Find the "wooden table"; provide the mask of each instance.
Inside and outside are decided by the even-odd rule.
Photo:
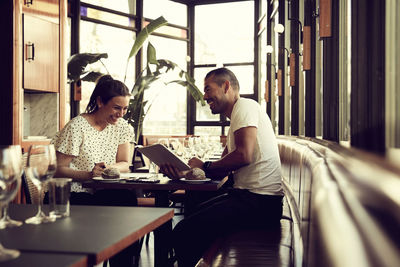
[[[46,266],[69,267],[84,267],[88,266],[87,257],[86,255],[78,254],[53,253],[40,252],[21,251],[19,257],[15,259],[4,262],[0,262],[0,266],[5,267],[42,267]]]
[[[140,189],[153,191],[155,195],[156,207],[168,207],[169,203],[168,196],[169,192],[178,190],[205,191],[216,191],[228,180],[228,176],[220,180],[213,180],[200,184],[196,184],[188,183],[178,180],[172,180],[166,177],[161,177],[159,183],[128,182],[124,180],[113,182],[90,181],[82,183],[83,187],[97,189]]]
[[[64,254],[82,256],[87,256],[87,266],[96,265],[109,258],[154,230],[158,233],[155,239],[155,259],[155,266],[165,266],[168,259],[169,237],[172,227],[173,209],[165,208],[87,206],[71,206],[71,216],[51,223],[36,225],[25,224],[19,227],[0,230],[0,239],[5,248],[19,249],[22,253],[29,252],[52,254]],[[23,220],[34,215],[38,208],[34,205],[10,205],[10,216],[18,220]]]

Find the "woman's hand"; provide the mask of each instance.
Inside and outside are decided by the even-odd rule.
[[[165,164],[160,166],[160,172],[172,179],[178,179],[184,177],[184,173],[180,171],[174,166],[170,164]]]
[[[203,166],[204,162],[198,158],[194,157],[188,161],[188,164],[192,169],[197,167],[198,168],[203,169]]]
[[[95,163],[95,166],[93,168],[91,172],[92,178],[95,177],[97,177],[102,176],[104,169],[108,168],[107,167],[105,163],[103,162],[99,162],[101,163]]]

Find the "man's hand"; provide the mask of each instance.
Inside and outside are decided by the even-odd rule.
[[[179,171],[176,167],[170,164],[165,164],[160,166],[160,172],[172,179],[178,179],[184,177],[184,172]]]
[[[198,168],[203,169],[203,166],[204,162],[199,159],[195,157],[191,159],[188,162],[188,164],[192,169],[197,167]]]

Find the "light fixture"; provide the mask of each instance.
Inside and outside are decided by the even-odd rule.
[[[267,76],[267,79],[265,82],[265,91],[264,98],[267,103],[269,102],[269,91],[271,86],[270,85],[271,83],[269,79],[268,78],[270,76]],[[272,63],[268,64],[267,62],[267,66],[270,66],[274,68],[273,72],[274,74],[273,80],[276,80],[277,78],[276,65]]]
[[[285,50],[287,53],[287,63],[289,63],[290,59],[290,54],[289,50],[285,47],[280,47],[280,53],[282,53],[284,55]]]
[[[274,31],[280,34],[282,34],[284,32],[285,28],[282,24],[277,24],[276,26],[275,24]]]

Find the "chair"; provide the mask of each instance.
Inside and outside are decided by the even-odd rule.
[[[145,163],[143,156],[137,149],[143,146],[136,144],[136,142],[133,142],[133,152],[131,166],[130,168],[132,172],[137,172],[144,171]]]

